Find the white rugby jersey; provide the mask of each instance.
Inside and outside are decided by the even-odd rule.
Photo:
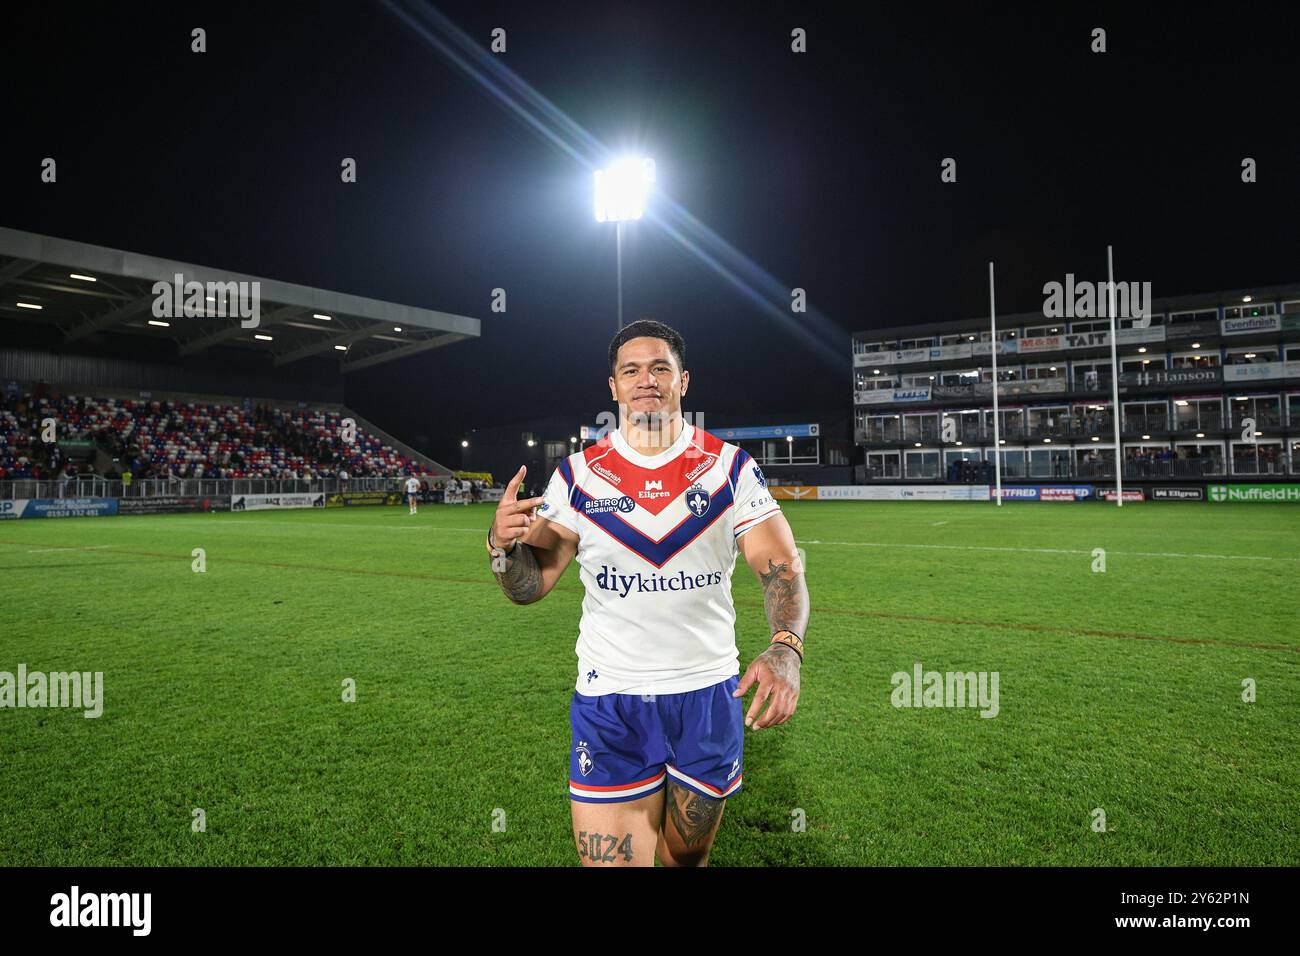
[[[551,477],[537,514],[575,532],[580,538],[576,557],[585,591],[577,643],[578,671],[576,690],[583,695],[678,693],[707,687],[740,673],[731,586],[740,536],[781,510],[768,492],[761,470],[745,451],[687,423],[673,446],[652,457],[638,453],[616,429],[592,446],[563,460]]]

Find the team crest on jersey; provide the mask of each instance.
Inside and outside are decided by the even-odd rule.
[[[697,517],[702,517],[708,512],[711,502],[711,496],[703,487],[696,485],[688,489],[685,494],[685,501],[691,512]]]
[[[594,767],[594,762],[592,758],[586,741],[580,741],[578,745],[575,749],[577,755],[579,770],[584,777],[590,774]]]
[[[758,465],[754,465],[753,472],[754,476],[761,486],[766,487],[767,483],[765,478]]]

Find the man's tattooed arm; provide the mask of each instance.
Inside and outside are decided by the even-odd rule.
[[[537,599],[542,590],[542,572],[535,553],[531,547],[518,541],[505,556],[491,558],[493,571],[506,596],[515,604],[527,604]]]
[[[779,564],[768,558],[768,571],[759,573],[764,592],[764,607],[773,634],[782,630],[788,630],[801,637],[805,635],[809,614],[809,600],[802,567],[798,566],[798,558],[794,559],[793,565],[784,561]]]

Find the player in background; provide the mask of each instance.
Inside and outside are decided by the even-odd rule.
[[[727,800],[741,789],[744,726],[757,730],[787,722],[797,706],[810,598],[792,533],[755,462],[743,450],[683,421],[680,405],[689,385],[681,336],[661,323],[641,321],[621,329],[609,348],[611,397],[620,405],[619,428],[594,445],[560,461],[542,497],[517,498],[526,467],[509,480],[485,542],[498,580],[510,601],[526,605],[546,597],[576,556],[585,593],[577,643],[578,675],[571,706],[570,796],[574,838],[583,865],[706,866]],[[772,639],[740,678],[730,580],[739,553],[760,581]],[[754,683],[759,686],[746,715],[740,698]]]
[[[410,515],[416,515],[418,512],[418,495],[420,488],[420,483],[418,478],[412,475],[407,478],[405,485],[405,491],[408,502]]]

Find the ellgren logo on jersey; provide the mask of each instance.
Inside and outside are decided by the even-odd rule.
[[[668,497],[671,492],[663,490],[663,480],[645,480],[645,489],[638,493],[638,499],[655,499]]]
[[[631,513],[635,507],[635,502],[628,495],[617,498],[587,499],[582,503],[584,512],[588,514],[608,513],[616,511],[624,513]]]
[[[697,517],[702,517],[708,512],[711,501],[710,494],[700,486],[696,485],[686,491],[685,497],[686,503],[691,512]]]
[[[755,465],[753,469],[753,473],[756,479],[763,488],[767,486],[766,480],[758,465]]]

